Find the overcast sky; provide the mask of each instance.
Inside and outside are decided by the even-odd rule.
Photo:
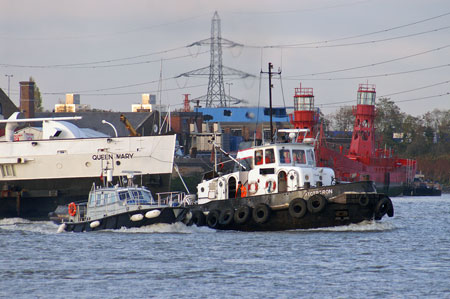
[[[434,109],[450,109],[450,0],[444,0],[249,0],[245,1],[179,0],[152,1],[84,0],[73,1],[59,0],[0,0],[0,88],[8,92],[8,75],[12,75],[10,85],[11,98],[18,105],[19,83],[33,77],[42,94],[44,108],[51,110],[58,101],[65,101],[65,93],[80,93],[82,104],[88,104],[95,108],[117,111],[131,111],[131,104],[140,102],[142,93],[158,94],[160,77],[162,71],[162,103],[171,105],[172,109],[181,108],[185,92],[193,98],[207,94],[208,78],[173,78],[183,73],[208,66],[210,62],[209,46],[186,47],[193,43],[210,37],[212,16],[216,10],[221,18],[222,37],[245,46],[223,49],[223,65],[255,75],[254,79],[240,79],[225,77],[225,91],[234,97],[244,99],[251,105],[268,105],[267,77],[260,78],[260,70],[267,71],[267,62],[272,62],[276,71],[280,68],[282,81],[275,79],[273,93],[275,106],[293,106],[294,87],[314,87],[316,105],[326,114],[336,111],[340,106],[355,104],[358,83],[376,84],[378,96],[388,95],[406,113],[418,116]]]

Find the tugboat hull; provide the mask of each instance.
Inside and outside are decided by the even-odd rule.
[[[65,222],[63,223],[55,221],[55,223],[62,225],[64,230],[70,232],[81,232],[96,231],[108,229],[135,228],[159,223],[170,224],[184,220],[187,211],[185,208],[165,207],[160,209],[143,209],[109,216],[99,219],[95,219],[79,222]],[[157,210],[161,212],[155,218],[155,213],[150,213]],[[141,215],[140,217],[136,217],[136,215]]]
[[[192,218],[188,224],[207,225],[213,229],[247,231],[276,231],[296,229],[305,229],[338,226],[361,222],[365,220],[381,219],[385,215],[392,217],[394,213],[392,202],[385,194],[376,193],[372,182],[365,181],[353,183],[305,189],[289,192],[256,196],[245,198],[212,201],[202,205],[191,207]]]

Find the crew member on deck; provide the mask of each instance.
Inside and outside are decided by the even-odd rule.
[[[246,188],[241,182],[240,180],[238,183],[238,185],[236,191],[235,199],[236,198],[241,198],[246,197],[247,193],[247,189]]]

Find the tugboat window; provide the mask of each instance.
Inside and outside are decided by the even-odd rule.
[[[305,151],[303,150],[293,150],[293,156],[295,165],[296,164],[306,164]]]
[[[266,149],[265,152],[265,164],[270,164],[275,162],[274,151],[273,149]]]
[[[315,164],[314,154],[312,150],[307,150],[307,161],[308,165],[312,166],[316,165]]]
[[[291,161],[290,150],[285,149],[281,149],[280,151],[279,149],[280,163],[287,164],[291,164]]]
[[[262,150],[258,150],[256,151],[255,152],[255,165],[262,165],[263,163],[263,152]]]

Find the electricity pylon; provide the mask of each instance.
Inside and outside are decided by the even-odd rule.
[[[228,67],[222,65],[222,46],[232,47],[241,46],[243,45],[221,38],[221,22],[218,14],[216,10],[212,19],[211,26],[211,37],[209,38],[192,43],[189,47],[193,46],[210,45],[210,65],[206,67],[191,71],[181,74],[176,77],[204,77],[209,76],[209,81],[208,86],[207,95],[192,99],[191,102],[195,102],[200,101],[205,102],[205,107],[210,107],[214,106],[219,107],[225,107],[242,102],[242,100],[226,95],[223,80],[223,76],[231,76],[241,78],[254,77],[253,75]]]

